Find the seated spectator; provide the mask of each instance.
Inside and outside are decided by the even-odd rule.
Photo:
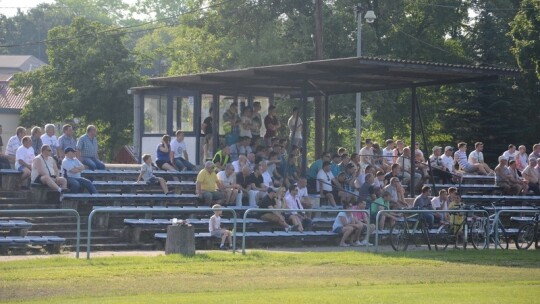
[[[235,173],[236,173],[240,172],[243,167],[248,164],[248,160],[246,156],[242,155],[240,155],[238,159],[238,160],[232,162],[232,165],[234,169]]]
[[[360,231],[361,235],[364,229],[367,229],[365,233],[368,234],[374,234],[376,229],[375,224],[371,223],[368,224],[369,214],[365,213],[366,212],[352,212],[353,216],[355,217],[357,222],[360,226]],[[366,211],[366,202],[364,201],[355,200],[351,205],[352,205],[351,209],[354,210],[359,210]],[[364,245],[370,246],[373,245],[366,240],[360,242]],[[368,212],[369,213],[369,209]]]
[[[332,229],[334,233],[343,234],[339,244],[340,247],[359,246],[363,244],[359,241],[360,237],[360,226],[357,222],[355,218],[352,214],[351,203],[345,202],[343,206],[346,211],[339,212],[334,222]],[[348,245],[347,241],[350,243]]]
[[[508,150],[503,153],[502,155],[506,157],[508,160],[508,162],[512,161],[517,159],[517,155],[518,153],[516,150],[516,149],[515,145],[509,143]]]
[[[406,203],[405,196],[404,192],[405,193],[404,189],[401,184],[399,179],[396,177],[392,177],[389,184],[388,185],[384,187],[384,191],[388,191],[391,195],[390,204],[391,202],[392,209],[408,208],[412,207]]]
[[[402,177],[402,182],[407,185],[409,185],[411,180],[411,150],[409,147],[405,147],[401,156],[399,156],[397,162],[400,166],[402,171],[401,173]],[[414,174],[414,181],[416,186],[418,187],[422,178],[421,174],[415,171]]]
[[[390,180],[394,177],[398,178],[401,183],[402,174],[400,166],[398,163],[393,163],[395,164],[392,164],[390,172],[389,172],[384,176],[384,180],[385,186],[389,184],[390,184]]]
[[[286,220],[281,211],[272,211],[268,212],[260,213],[260,218],[265,221],[275,223],[281,226],[287,233],[291,228],[291,226],[287,224]],[[267,193],[258,203],[258,207],[264,209],[279,209],[282,207],[278,205],[276,199],[276,193],[274,189],[268,187]]]
[[[41,128],[36,126],[31,129],[31,133],[32,147],[34,151],[35,156],[36,156],[41,153],[41,148],[43,144],[43,142],[41,138],[42,132]]]
[[[454,161],[459,164],[459,169],[467,173],[477,173],[481,175],[488,175],[489,172],[485,170],[484,164],[478,163],[473,164],[468,162],[466,150],[467,150],[467,144],[461,141],[458,145],[458,150],[454,154]]]
[[[433,210],[429,196],[431,195],[431,188],[428,186],[423,186],[422,189],[422,193],[418,196],[415,198],[413,206],[415,209],[424,210]],[[434,225],[434,214],[432,213],[423,213],[418,217],[420,218],[424,218],[426,221],[430,230]]]
[[[373,145],[372,141],[369,137],[365,142],[365,146],[359,151],[360,160],[360,164],[364,170],[368,165],[373,165]]]
[[[348,153],[347,149],[343,147],[339,147],[337,150],[337,154],[341,156],[345,155],[343,154],[348,154]]]
[[[334,176],[337,177],[341,171],[339,165],[341,161],[341,157],[337,154],[334,154],[332,157],[330,165],[331,167],[331,171]]]
[[[529,159],[528,165],[522,172],[522,177],[527,181],[529,189],[533,191],[535,195],[540,195],[540,173],[536,170],[535,166],[537,165],[537,161],[538,160],[533,157]]]
[[[443,189],[439,191],[439,196],[431,198],[431,203],[433,210],[448,210],[448,194],[447,190]],[[434,217],[436,222],[448,222],[449,218],[448,217],[448,213],[434,213]]]
[[[432,148],[433,154],[429,156],[430,163],[432,170],[432,175],[439,180],[444,184],[447,184],[451,182],[453,177],[444,164],[441,155],[442,147],[436,146]]]
[[[339,165],[340,168],[340,172],[346,172],[348,165],[351,164],[356,170],[356,167],[350,161],[350,157],[346,153],[341,155],[341,161]]]
[[[304,177],[302,177],[298,179],[297,187],[298,191],[298,196],[302,205],[304,209],[311,209],[313,206],[312,202],[309,196],[307,188],[307,179]],[[311,218],[311,212],[307,213],[308,218]]]
[[[161,143],[157,145],[156,154],[156,164],[159,169],[169,171],[176,171],[175,167],[171,161],[171,154],[172,152],[170,144],[170,136],[165,134],[162,138]]]
[[[225,168],[226,164],[233,162],[232,161],[230,157],[230,148],[229,146],[225,146],[222,150],[217,151],[212,160],[212,161],[219,170],[223,170]]]
[[[330,161],[325,161],[322,166],[317,175],[317,179],[319,187],[319,191],[321,198],[326,198],[331,207],[336,207],[336,202],[333,193],[333,185],[338,183],[330,170]]]
[[[267,187],[265,188],[274,187],[274,184],[271,173],[268,172],[268,170],[267,161],[261,161],[260,164],[259,162],[260,170],[263,180],[263,184]]]
[[[241,206],[241,198],[237,200],[238,195],[241,188],[236,182],[236,175],[233,168],[232,164],[227,164],[224,170],[217,173],[217,183],[219,191],[221,191],[224,197],[223,202],[224,206],[234,205]]]
[[[98,141],[96,137],[97,130],[95,126],[89,125],[86,130],[86,134],[80,137],[77,143],[77,149],[76,147],[77,154],[77,158],[86,166],[91,170],[105,170],[105,165],[99,160],[98,153]]]
[[[16,130],[16,134],[9,138],[7,145],[6,152],[6,157],[8,158],[11,165],[14,166],[16,158],[16,154],[17,150],[22,144],[22,139],[26,134],[26,129],[22,127],[18,127]]]
[[[59,160],[63,160],[64,156],[64,153],[65,149],[70,148],[74,149],[76,152],[77,148],[77,144],[75,139],[73,136],[73,128],[70,124],[65,124],[62,129],[63,133],[58,139],[58,144],[57,151],[59,158]]]
[[[251,170],[249,166],[245,165],[246,166],[242,167],[241,172],[237,173],[236,176],[236,181],[237,183],[240,187],[240,191],[239,196],[240,196],[247,201],[249,198],[249,192],[251,188],[251,184],[250,180]]]
[[[177,130],[175,134],[176,138],[172,140],[170,146],[171,150],[170,155],[170,162],[175,166],[177,170],[181,171],[186,170],[191,171],[195,170],[195,166],[189,161],[189,156],[187,152],[187,148],[184,139],[185,136],[183,131]]]
[[[527,167],[528,163],[528,159],[529,157],[527,153],[526,152],[526,148],[524,145],[520,145],[518,149],[517,155],[516,157],[517,169],[521,172]]]
[[[371,175],[375,176],[376,172],[374,166],[370,165],[369,165],[367,166],[366,166],[364,171],[363,172],[359,172],[356,178],[354,185],[357,190],[365,183],[365,178],[367,174],[371,174]],[[361,169],[359,166],[358,171],[362,170]]]
[[[52,149],[47,145],[43,145],[41,150],[41,154],[33,159],[31,175],[31,181],[34,183],[41,184],[47,186],[51,189],[62,193],[67,191],[67,182],[65,178],[59,176],[59,171],[56,162],[52,157]]]
[[[529,156],[529,158],[533,158],[538,159],[540,158],[540,143],[538,144],[534,144],[533,146],[533,150]]]
[[[278,159],[278,155],[275,151],[271,151],[269,155],[269,158],[267,162],[267,170],[268,172],[271,176],[274,181],[279,182],[279,184],[282,184],[283,180],[283,175],[279,172],[278,168],[281,167],[282,160]]]
[[[390,165],[387,164],[386,159],[387,158],[383,157],[383,152],[380,146],[376,141],[375,143],[374,141],[372,150],[373,154],[373,167],[374,165],[376,171],[381,171],[385,172],[390,169]]]
[[[260,200],[267,190],[268,187],[264,184],[264,180],[261,172],[263,165],[259,164],[250,175],[248,178],[249,188],[248,196],[249,198],[249,207],[257,207],[257,201]]]
[[[16,152],[16,156],[15,169],[21,172],[20,183],[22,189],[27,188],[28,183],[28,179],[31,175],[32,168],[32,164],[35,157],[32,145],[32,139],[28,136],[24,136],[22,140],[22,145],[18,148]]]
[[[238,158],[242,155],[247,156],[248,153],[252,153],[253,152],[250,145],[251,139],[250,137],[240,136],[238,141],[230,146],[229,153],[230,151],[230,157],[232,161],[238,160]]]
[[[401,156],[402,156],[404,148],[405,148],[404,142],[401,140],[397,140],[395,143],[395,147],[393,151],[393,162],[396,163],[398,158]]]
[[[70,192],[75,193],[84,192],[80,190],[86,189],[90,194],[94,194],[98,193],[95,187],[91,181],[81,176],[81,172],[85,170],[85,166],[75,157],[75,150],[72,148],[66,148],[63,154],[65,156],[62,162],[61,168],[61,172],[62,172],[67,181],[67,185],[70,190]],[[169,192],[165,183],[165,189],[162,185],[165,193]]]
[[[371,203],[370,214],[372,223],[376,223],[377,212],[385,210],[390,210],[390,202],[392,194],[386,190],[382,196],[378,198]],[[394,213],[382,213],[379,217],[379,228],[378,226],[379,232],[385,229],[385,224],[388,223],[387,227],[390,228],[394,225],[395,221],[399,218],[399,215]]]
[[[475,145],[475,150],[470,153],[468,158],[468,162],[473,165],[477,165],[478,164],[483,167],[484,171],[489,175],[490,175],[494,174],[490,167],[485,163],[483,153],[484,144],[481,142],[476,142]]]
[[[285,186],[289,187],[291,185],[295,183],[299,180],[298,168],[297,168],[295,160],[295,157],[292,153],[287,160],[287,164],[284,181],[285,181]]]
[[[364,168],[361,167],[360,162],[360,155],[359,157],[358,153],[352,153],[350,158],[350,162],[355,165],[355,166],[357,169],[362,171]]]
[[[429,177],[428,172],[428,166],[424,159],[423,153],[419,150],[416,150],[415,155],[415,172],[420,174],[422,179],[421,179],[420,183],[422,183],[426,181]]]
[[[445,149],[444,155],[442,155],[441,159],[442,163],[446,169],[446,171],[452,174],[452,180],[455,184],[460,182],[462,178],[462,174],[459,172],[455,171],[454,166],[454,160],[452,156],[453,154],[453,148],[450,146],[446,146]]]
[[[386,166],[387,164],[386,171],[387,173],[391,168],[391,167],[394,163],[394,142],[392,139],[388,139],[385,143],[386,143],[386,147],[382,150],[382,155],[385,160]]]
[[[212,237],[221,238],[220,249],[226,251],[225,242],[229,242],[229,248],[232,248],[232,232],[228,230],[221,227],[221,218],[222,212],[221,210],[222,206],[218,204],[214,204],[212,207],[214,214],[210,217],[209,224],[209,231]]]
[[[510,195],[518,195],[521,191],[521,186],[517,183],[512,181],[509,168],[507,166],[508,160],[502,155],[498,157],[499,163],[495,169],[495,182],[496,186],[502,187],[503,194]]]
[[[202,202],[208,206],[210,206],[214,200],[216,202],[220,202],[223,200],[223,196],[221,192],[217,191],[217,176],[214,170],[214,163],[210,161],[207,161],[204,168],[198,173],[196,181],[196,192],[200,199],[204,201]]]
[[[43,144],[46,144],[50,146],[52,150],[52,156],[59,165],[60,163],[58,157],[58,150],[57,152],[58,144],[58,140],[56,135],[55,134],[56,130],[55,129],[55,125],[53,124],[46,124],[44,128],[45,133],[41,135],[41,139]]]
[[[307,172],[307,179],[308,183],[307,187],[310,192],[318,192],[319,188],[317,180],[317,175],[322,168],[323,162],[329,162],[330,160],[330,154],[326,152],[323,152],[320,158],[313,162],[310,166]]]
[[[346,175],[343,171],[335,178],[336,182],[336,183],[333,188],[333,197],[338,199],[339,202],[342,203],[345,201],[351,202],[352,204],[352,198],[353,198],[351,194],[345,191],[345,187],[347,186]]]
[[[151,156],[148,154],[144,154],[142,158],[143,162],[141,166],[140,173],[136,181],[137,184],[142,178],[148,185],[160,185],[164,193],[168,194],[173,192],[169,192],[167,183],[166,183],[165,179],[160,177],[156,177],[153,173],[154,168],[152,162]]]
[[[385,185],[384,183],[384,179],[385,175],[383,171],[378,171],[376,173],[373,185],[375,192],[375,193],[377,197],[381,197],[383,193],[383,189]]]
[[[374,201],[377,197],[375,191],[375,189],[373,185],[375,177],[372,174],[368,173],[365,178],[365,183],[360,187],[359,191],[359,195],[358,199],[369,203]]]
[[[528,186],[526,180],[523,179],[519,174],[515,160],[511,160],[508,167],[510,175],[510,179],[511,183],[517,184],[520,188],[518,195],[522,193],[522,191],[525,195],[528,191]]]
[[[298,196],[298,190],[296,185],[292,185],[289,190],[284,199],[286,204],[286,208],[292,210],[285,214],[286,220],[293,225],[292,229],[296,229],[301,232],[305,230],[311,230],[312,223],[310,218],[306,214]]]

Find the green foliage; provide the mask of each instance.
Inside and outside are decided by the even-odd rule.
[[[105,155],[109,160],[117,148],[129,142],[129,129],[132,123],[132,97],[126,94],[127,89],[137,84],[140,80],[137,74],[137,68],[129,58],[129,51],[124,47],[122,31],[78,17],[70,26],[57,27],[49,32],[48,56],[51,64],[32,72],[16,74],[12,85],[17,88],[31,87],[32,91],[28,105],[22,110],[21,121],[22,125],[42,125],[51,121],[63,121],[77,117],[85,124],[95,124],[99,127],[101,146],[106,148]],[[105,31],[116,31],[115,35],[100,35]]]
[[[511,34],[514,44],[512,51],[516,58],[518,64],[532,85],[538,87],[538,81],[540,81],[540,41],[538,35],[540,31],[540,2],[533,0],[522,0],[519,12],[515,15],[514,19],[511,23]]]

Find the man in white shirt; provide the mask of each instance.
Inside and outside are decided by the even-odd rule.
[[[385,160],[388,165],[388,167],[391,167],[394,162],[394,142],[392,139],[388,139],[387,141],[386,139],[386,146],[383,150],[382,153]]]
[[[372,141],[369,137],[365,142],[365,146],[359,151],[360,160],[360,164],[364,170],[368,165],[373,165],[373,156]]]
[[[290,131],[289,136],[290,142],[294,145],[301,147],[302,145],[302,129],[303,123],[301,119],[298,115],[299,110],[298,107],[294,107],[293,110],[292,116],[288,119],[288,126]]]
[[[21,174],[20,184],[22,188],[26,188],[28,183],[28,178],[30,177],[32,168],[32,163],[35,156],[33,147],[32,146],[32,141],[30,136],[24,136],[22,139],[22,145],[17,149],[15,157],[16,161],[15,162],[15,169],[23,173]]]
[[[268,168],[267,161],[263,160],[259,163],[259,165],[261,169],[261,174],[263,178],[263,183],[267,188],[269,187],[273,187],[273,183],[272,176],[268,170]]]
[[[510,144],[509,143],[508,150],[503,153],[503,157],[504,155],[507,159],[508,157],[508,162],[512,161],[513,160],[517,160],[518,153],[515,146],[516,145]]]
[[[318,188],[321,198],[326,198],[331,206],[335,208],[336,204],[335,199],[333,193],[333,184],[337,185],[337,181],[333,175],[330,169],[330,161],[324,161],[322,167],[317,174]]]
[[[284,198],[287,208],[292,211],[286,214],[286,219],[293,224],[293,229],[298,228],[298,231],[303,232],[306,228],[307,230],[311,229],[311,221],[303,211],[304,209],[302,205],[298,196],[298,189],[296,185],[291,185],[288,192]]]
[[[443,165],[447,170],[447,171],[453,175],[452,179],[454,182],[458,182],[461,178],[462,174],[459,172],[455,172],[454,167],[453,148],[450,146],[446,146],[445,149],[444,153],[441,157],[441,160]]]
[[[18,148],[22,145],[22,139],[26,134],[26,129],[22,127],[18,127],[16,130],[16,134],[9,138],[7,145],[6,152],[6,156],[9,160],[10,164],[13,165],[15,164],[16,156],[16,152]]]
[[[473,165],[480,164],[488,174],[492,174],[493,170],[485,163],[483,154],[483,150],[484,146],[482,142],[476,142],[475,145],[475,150],[470,153],[468,158],[468,162]],[[514,149],[515,151],[515,146]]]
[[[431,203],[433,210],[448,210],[448,194],[447,190],[443,189],[439,191],[439,196],[435,197],[432,198]],[[447,213],[435,213],[435,219],[441,221],[448,221],[448,218],[449,214]]]
[[[195,166],[189,162],[189,157],[187,151],[186,145],[184,141],[185,136],[183,131],[179,130],[176,133],[176,139],[172,140],[171,145],[171,163],[173,163],[179,171],[186,170],[191,171],[195,171]]]
[[[52,150],[52,154],[51,156],[57,161],[58,161],[57,154],[58,156],[57,150],[58,144],[58,140],[56,135],[55,134],[55,126],[52,124],[46,124],[44,128],[45,129],[45,133],[41,136],[41,138],[43,145],[48,145],[50,146]]]
[[[70,192],[77,193],[82,192],[80,188],[85,189],[91,194],[95,194],[98,193],[95,187],[91,181],[81,176],[81,172],[86,168],[75,156],[75,149],[71,147],[67,147],[63,152],[64,158],[61,167],[61,171],[66,179]]]
[[[233,168],[232,164],[227,164],[224,170],[217,173],[217,184],[218,188],[223,194],[225,198],[223,202],[226,205],[231,205],[236,204],[237,206],[241,206],[241,195],[238,195],[241,188],[236,182],[236,175]]]
[[[309,197],[307,186],[307,179],[304,177],[300,177],[297,182],[298,196],[302,205],[305,209],[311,209],[313,206],[311,199]],[[307,212],[307,218],[311,218],[312,213],[311,212]]]

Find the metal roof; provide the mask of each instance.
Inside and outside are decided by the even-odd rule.
[[[269,66],[177,76],[152,78],[148,80],[150,85],[155,86],[179,87],[185,89],[199,90],[203,93],[210,93],[226,95],[277,94],[300,95],[304,88],[308,96],[327,95],[387,90],[426,86],[479,81],[490,81],[495,80],[502,76],[514,77],[519,75],[519,70],[515,69],[483,66],[475,66],[371,57],[353,57]],[[132,90],[147,90],[153,87],[139,87]]]

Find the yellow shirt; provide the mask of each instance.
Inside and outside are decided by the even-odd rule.
[[[206,169],[202,169],[197,176],[196,183],[200,183],[202,192],[203,191],[212,191],[210,192],[216,191],[216,187],[217,176],[215,172],[213,170],[210,174]]]
[[[460,228],[460,226],[463,222],[465,219],[464,213],[462,212],[458,212],[454,213],[450,213],[450,221],[456,228]],[[451,203],[450,204],[448,207],[449,210],[454,209],[459,209],[460,202],[455,201]]]

